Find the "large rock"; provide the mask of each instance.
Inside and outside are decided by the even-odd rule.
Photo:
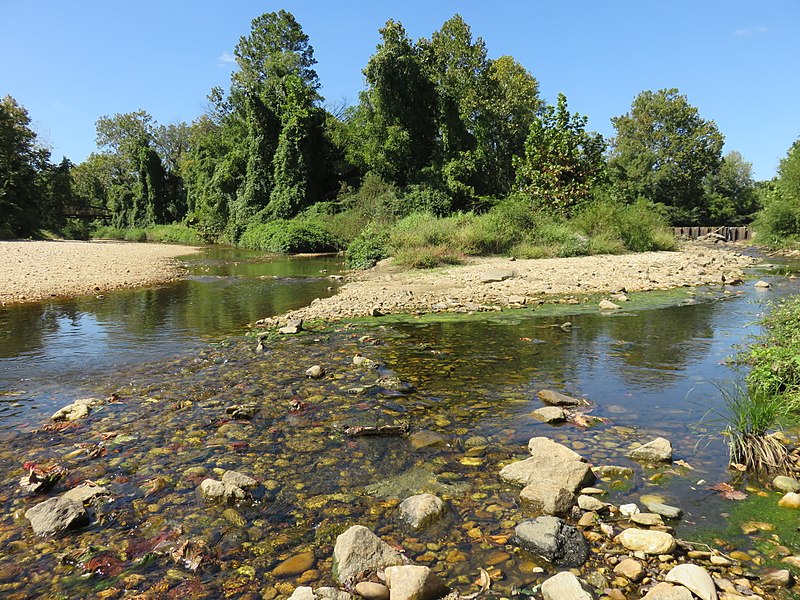
[[[633,528],[628,528],[619,534],[616,539],[621,544],[627,549],[635,552],[639,551],[654,555],[669,554],[676,548],[676,543],[672,535],[665,532],[654,530],[645,530]]]
[[[576,499],[573,493],[561,486],[553,486],[546,484],[531,484],[525,487],[520,493],[520,499],[531,505],[534,510],[538,510],[547,515],[557,515],[562,516],[568,513],[575,504]]]
[[[428,567],[417,565],[390,566],[384,570],[387,585],[390,591],[390,600],[435,600],[446,595],[449,591],[435,572]]]
[[[92,482],[87,481],[73,488],[62,494],[62,498],[76,501],[82,504],[90,502],[99,496],[110,495],[107,489]]]
[[[587,404],[584,400],[574,398],[552,390],[543,389],[537,393],[538,398],[547,404],[554,406],[574,406]]]
[[[249,495],[245,491],[238,486],[209,478],[200,483],[199,490],[203,497],[207,500],[216,501],[220,500],[228,502],[233,502],[246,499]]]
[[[332,573],[335,580],[340,583],[349,582],[358,575],[367,572],[374,572],[392,566],[404,565],[406,561],[402,555],[379,538],[364,526],[355,525],[337,537],[334,549],[333,558]]]
[[[253,478],[236,471],[231,471],[229,470],[224,473],[222,477],[222,483],[237,487],[245,490],[254,488],[258,486],[258,481]]]
[[[643,598],[642,600],[694,600],[692,593],[687,589],[681,586],[675,586],[669,583],[663,582],[653,587]]]
[[[560,518],[549,516],[544,516],[533,519],[528,519],[516,526],[514,539],[517,545],[524,549],[544,558],[557,566],[571,568],[581,566],[587,559],[589,550],[588,546],[582,534],[575,528],[566,524]]]
[[[659,437],[631,451],[626,455],[632,459],[641,462],[653,463],[662,462],[671,462],[673,452],[672,447],[670,442],[664,438]]]
[[[688,563],[684,563],[676,566],[667,573],[666,582],[680,584],[692,592],[702,600],[717,600],[717,594],[715,584],[708,572],[704,568],[694,564]]]
[[[38,535],[44,536],[51,535],[64,530],[82,527],[89,523],[89,517],[82,502],[67,498],[59,497],[54,497],[38,504],[29,509],[25,512],[25,517],[29,520],[34,532]]]
[[[558,423],[566,421],[566,414],[562,408],[555,406],[547,406],[534,410],[531,414],[532,417],[540,421],[547,423]]]
[[[507,465],[500,472],[500,478],[507,482],[525,486],[532,485],[536,488],[551,490],[557,493],[561,488],[572,494],[579,489],[589,485],[595,480],[592,470],[582,457],[570,449],[547,438],[537,437],[529,441],[530,458]],[[534,490],[527,490],[526,495],[532,498],[542,497],[543,494]]]
[[[544,600],[593,600],[595,596],[581,582],[575,575],[569,572],[561,572],[549,578],[542,583],[541,589]]]
[[[61,408],[50,417],[54,421],[74,421],[88,417],[90,413],[90,406],[85,403],[79,403],[77,402]]]
[[[441,499],[432,494],[418,494],[405,499],[398,507],[401,520],[414,529],[424,529],[441,517],[446,511],[446,505]]]

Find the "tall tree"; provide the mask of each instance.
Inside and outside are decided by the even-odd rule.
[[[705,183],[705,192],[708,199],[708,219],[711,224],[726,225],[738,225],[750,221],[758,206],[758,196],[755,182],[752,175],[752,163],[746,161],[738,151],[732,151],[724,156],[717,172],[707,176]]]
[[[703,180],[719,168],[724,139],[714,122],[701,118],[697,109],[690,105],[686,97],[675,88],[641,92],[634,100],[629,113],[612,119],[617,134],[612,141],[610,166],[612,175],[620,192],[631,201],[640,196],[669,207],[674,224],[691,224],[703,221],[707,215],[707,199],[704,194]]]
[[[521,191],[539,208],[569,216],[590,197],[593,187],[602,180],[605,172],[605,142],[601,135],[585,131],[588,118],[577,113],[571,114],[568,110],[565,94],[559,94],[556,106],[547,106],[531,125],[525,145],[525,156],[515,161],[517,170],[517,183]]]

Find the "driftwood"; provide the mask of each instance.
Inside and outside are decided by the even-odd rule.
[[[352,437],[365,436],[392,435],[403,435],[407,433],[409,429],[409,427],[406,423],[401,425],[366,426],[355,426],[349,427],[344,430],[345,435]]]

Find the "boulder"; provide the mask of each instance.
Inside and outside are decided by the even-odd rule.
[[[392,566],[398,566],[406,563],[405,558],[396,550],[384,542],[364,526],[354,525],[338,536],[334,547],[332,571],[334,580],[340,583],[350,582],[354,578],[362,573],[373,572]]]
[[[88,404],[76,402],[61,408],[50,417],[54,421],[72,421],[88,417],[90,413],[90,407]]]
[[[221,500],[228,502],[233,502],[247,498],[247,493],[242,489],[237,486],[227,483],[209,478],[200,483],[199,489],[201,494],[205,499],[214,501]]]
[[[527,519],[516,526],[515,531],[514,542],[523,549],[542,557],[560,567],[571,568],[581,566],[588,557],[589,549],[586,541],[580,532],[557,517],[549,516],[544,516],[533,519]]]
[[[237,487],[245,490],[254,488],[258,486],[258,482],[253,478],[238,472],[229,470],[224,473],[222,477],[222,482],[228,485]]]
[[[414,565],[390,566],[384,570],[387,585],[390,591],[390,600],[435,600],[443,597],[450,591],[442,582],[438,575],[426,566]]]
[[[82,503],[76,500],[60,497],[54,497],[35,505],[25,512],[25,517],[29,520],[35,534],[43,536],[51,535],[64,530],[82,527],[89,523],[89,517]]]
[[[520,498],[527,503],[534,509],[548,515],[557,515],[562,516],[568,513],[575,504],[575,495],[571,492],[563,487],[556,485],[550,485],[546,483],[540,484],[535,483],[527,486],[520,492]]]
[[[589,485],[594,482],[594,475],[590,467],[581,456],[564,446],[544,437],[540,437],[529,440],[530,458],[509,464],[500,471],[500,478],[507,482],[525,486],[533,484],[545,488],[556,490],[562,488],[573,494],[581,488]]]
[[[87,481],[73,488],[62,494],[62,498],[76,501],[82,504],[92,501],[96,497],[109,494],[107,489],[92,482]]]
[[[671,462],[673,451],[670,442],[664,438],[659,437],[629,452],[627,456],[632,459],[641,462],[653,463],[660,462]]]
[[[400,519],[414,529],[423,529],[429,526],[438,519],[446,512],[447,508],[444,502],[439,498],[432,494],[425,493],[412,496],[405,499],[399,506]]]
[[[695,600],[692,594],[688,589],[681,586],[676,586],[666,582],[662,582],[651,588],[642,600]]]
[[[655,530],[644,530],[633,528],[629,528],[621,532],[615,540],[627,549],[635,552],[640,551],[652,555],[670,554],[675,549],[676,545],[675,539],[668,533]]]
[[[564,422],[566,419],[566,414],[562,408],[555,406],[548,406],[534,410],[531,414],[531,416],[540,421],[547,423],[555,423]]]
[[[543,389],[537,393],[538,398],[544,402],[552,406],[570,406],[585,405],[586,401],[568,396],[552,390]]]
[[[691,591],[702,600],[717,600],[717,594],[715,584],[708,572],[704,568],[694,564],[689,563],[685,563],[676,566],[669,571],[666,576],[665,582],[679,584]]]
[[[549,578],[542,583],[541,589],[544,600],[593,600],[595,597],[593,593],[583,585],[580,579],[570,572],[561,572]]]

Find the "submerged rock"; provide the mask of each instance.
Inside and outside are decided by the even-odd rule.
[[[45,536],[69,529],[75,529],[87,525],[89,521],[89,517],[82,503],[76,500],[60,497],[55,497],[38,504],[29,509],[25,513],[25,517],[29,520],[34,532],[38,535]]]
[[[207,478],[200,484],[199,488],[200,492],[205,499],[213,501],[222,500],[229,502],[233,502],[246,499],[249,495],[245,491],[238,486],[209,478]]]
[[[540,421],[547,423],[553,423],[564,422],[566,419],[566,414],[562,408],[555,406],[546,406],[533,411],[530,415]]]
[[[567,524],[559,518],[551,516],[544,516],[533,519],[528,519],[516,526],[514,541],[522,548],[544,558],[557,566],[571,568],[581,566],[588,558],[589,548],[582,534],[575,528]]]
[[[434,494],[425,494],[420,494],[406,498],[399,506],[400,519],[414,529],[424,529],[441,517],[446,512],[447,508],[446,504]]]
[[[777,490],[785,493],[788,492],[800,492],[800,482],[796,478],[780,475],[774,478],[773,482],[773,486]]]
[[[658,462],[671,462],[673,453],[671,443],[665,438],[659,437],[629,452],[627,456],[636,461],[653,463]]]
[[[97,497],[111,494],[107,489],[92,482],[87,481],[65,492],[61,497],[67,499],[74,500],[83,504],[91,501]]]
[[[74,421],[88,417],[90,413],[90,406],[86,404],[76,402],[61,408],[50,417],[54,421]]]
[[[538,398],[544,402],[552,406],[570,406],[585,405],[586,403],[584,400],[571,397],[556,391],[544,389],[539,391],[537,394]]]
[[[350,582],[357,576],[366,573],[384,570],[388,567],[406,564],[405,558],[397,551],[386,543],[364,526],[355,525],[337,537],[333,554],[332,574],[335,581],[341,583]]]

